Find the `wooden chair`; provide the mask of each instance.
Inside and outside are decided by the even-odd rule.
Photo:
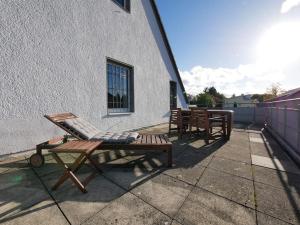
[[[192,109],[190,118],[189,123],[189,130],[190,136],[192,133],[192,128],[195,127],[197,132],[201,132],[201,128],[205,135],[205,143],[208,144],[210,139],[214,139],[213,134],[221,132],[219,131],[213,133],[213,126],[216,121],[221,119],[222,125],[222,136],[225,136],[226,132],[225,125],[225,118],[217,117],[210,117],[210,114],[206,111],[208,110],[198,109]]]
[[[172,130],[176,130],[179,136],[179,138],[182,138],[183,131],[184,133],[188,127],[188,124],[189,116],[185,116],[180,108],[178,108],[170,111],[169,128],[169,135],[170,135]]]

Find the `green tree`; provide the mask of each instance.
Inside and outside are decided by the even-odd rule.
[[[205,93],[201,93],[196,96],[196,102],[197,106],[202,107],[214,107],[215,103],[213,96],[209,95],[211,94]]]

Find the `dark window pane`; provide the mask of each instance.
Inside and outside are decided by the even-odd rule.
[[[129,102],[130,89],[129,84],[131,83],[130,78],[131,80],[131,72],[130,68],[121,65],[117,63],[116,64],[112,62],[113,63],[108,63],[107,68],[108,91],[107,96],[108,94],[108,109],[112,109],[111,112],[129,112],[131,108]]]
[[[122,6],[125,7],[125,0],[114,0]]]

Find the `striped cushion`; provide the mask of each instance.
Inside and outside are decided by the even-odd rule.
[[[102,140],[107,143],[129,143],[136,140],[138,138],[139,134],[135,132],[124,132],[120,133],[106,132],[101,132],[97,134],[90,140]]]
[[[82,137],[88,140],[95,136],[97,134],[101,132],[101,131],[88,122],[80,118],[73,118],[71,119],[66,119],[64,122],[65,125],[75,131]]]
[[[102,140],[106,142],[107,143],[129,143],[135,140],[136,140],[139,135],[138,133],[134,132],[120,132],[122,133],[105,132],[101,131],[88,122],[80,118],[75,118],[71,119],[66,119],[64,123],[65,125],[66,126],[75,131],[82,137],[85,139],[90,140]]]

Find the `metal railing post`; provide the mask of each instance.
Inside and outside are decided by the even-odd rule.
[[[279,108],[280,107],[276,106],[276,130],[279,134]]]
[[[284,135],[283,135],[285,140],[286,137],[286,131],[287,127],[286,129],[287,125],[287,105],[285,105],[284,108]]]
[[[297,134],[297,145],[299,152],[300,150],[300,104],[298,104],[298,107],[296,107],[298,110],[298,119]]]

